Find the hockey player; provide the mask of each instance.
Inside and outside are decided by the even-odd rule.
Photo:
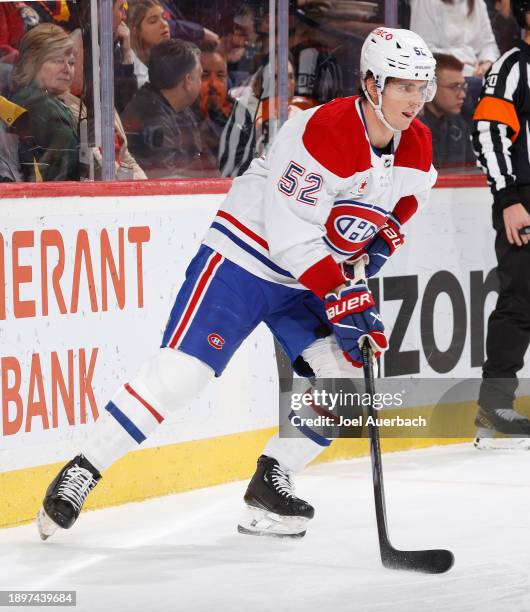
[[[476,419],[478,430],[475,445],[479,448],[493,447],[501,443],[488,440],[498,431],[509,435],[530,437],[530,421],[515,411],[513,405],[517,384],[517,372],[522,368],[530,340],[530,235],[521,235],[519,230],[530,225],[530,163],[528,153],[530,142],[528,128],[530,113],[527,100],[530,93],[528,75],[530,64],[530,0],[512,0],[512,11],[518,23],[525,31],[524,37],[517,46],[508,51],[494,63],[488,73],[474,116],[475,126],[473,144],[480,163],[486,173],[493,196],[493,225],[496,232],[495,250],[498,262],[499,294],[496,306],[489,319],[486,344],[487,359],[483,367],[483,377],[478,402],[480,407]],[[529,447],[528,440],[522,437],[507,444],[520,447]]]
[[[360,343],[368,339],[377,354],[388,348],[384,328],[364,277],[352,275],[353,261],[368,255],[367,276],[373,276],[403,241],[400,228],[426,199],[435,179],[430,132],[415,116],[435,94],[435,60],[422,39],[408,30],[377,28],[367,37],[362,50],[361,63],[363,96],[335,100],[297,115],[282,127],[268,154],[258,159],[235,181],[190,265],[174,305],[157,355],[145,362],[136,377],[116,391],[79,455],[67,464],[49,486],[37,521],[43,540],[59,527],[68,528],[75,522],[87,497],[111,463],[143,442],[171,410],[185,406],[215,376],[219,376],[243,340],[261,322],[266,322],[299,373],[324,377],[362,377]],[[293,473],[299,471],[329,444],[329,440],[316,436],[291,439],[275,436],[267,443],[245,495],[249,515],[239,528],[245,533],[302,536],[315,509],[294,495]]]

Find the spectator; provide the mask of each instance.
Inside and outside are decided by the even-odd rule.
[[[223,55],[218,51],[214,45],[202,45],[201,52],[202,78],[201,93],[194,107],[199,125],[202,145],[203,168],[210,176],[218,174],[218,155],[220,138],[229,116],[233,105],[228,95],[228,79],[227,62]]]
[[[255,61],[256,50],[259,46],[259,35],[256,29],[257,22],[255,8],[244,3],[235,12],[225,16],[219,25],[221,35],[219,49],[220,53],[226,57],[228,73],[228,85],[229,89],[243,85],[256,70]]]
[[[196,43],[219,44],[219,36],[211,30],[196,23],[185,20],[180,9],[181,0],[162,0],[162,3],[167,12],[168,20],[170,28],[171,37],[189,41]],[[211,13],[211,6],[207,4],[208,9]]]
[[[18,5],[23,3],[7,2],[0,2],[0,62],[4,63],[13,64],[18,57],[18,52],[17,48],[20,41],[25,32],[25,25],[21,15]]]
[[[510,9],[510,0],[486,0],[486,2],[493,32],[501,55],[516,45],[521,37],[521,30],[513,16]]]
[[[444,53],[454,56],[464,63],[464,75],[468,84],[468,90],[462,113],[465,117],[470,119],[474,111],[481,89],[483,78],[493,61],[500,56],[484,0],[411,0],[411,29],[423,37],[433,53]]]
[[[234,95],[235,101],[231,114],[222,133],[219,148],[219,166],[222,176],[236,177],[241,175],[247,169],[254,158],[266,152],[271,142],[271,130],[271,123],[277,119],[278,111],[278,99],[274,98],[273,104],[270,97],[271,87],[269,64],[260,68],[252,77],[248,85],[231,91]],[[301,110],[309,107],[305,98],[293,98],[295,87],[295,76],[292,61],[288,64],[289,92],[288,119],[292,117]]]
[[[146,180],[147,176],[129,151],[126,135],[118,113],[114,111],[115,137],[115,153],[116,173],[115,178],[118,180]],[[88,121],[87,108],[78,97],[69,92],[67,92],[59,97],[67,105],[77,123],[79,124],[84,121]],[[101,179],[102,167],[103,163],[101,150],[97,147],[90,147],[88,153],[89,157],[86,161],[90,168],[92,159],[94,166],[93,178],[97,179]],[[88,147],[88,143],[81,142],[81,147]]]
[[[471,134],[469,125],[461,114],[462,107],[466,96],[467,84],[463,75],[464,64],[454,56],[443,54],[434,54],[436,62],[437,91],[433,100],[425,104],[424,113],[421,119],[431,130],[433,141],[433,164],[437,169],[450,166],[462,166],[476,163],[471,143]]]
[[[115,107],[120,113],[132,98],[138,89],[138,83],[134,71],[133,56],[130,37],[130,31],[126,23],[127,12],[126,11],[126,0],[113,0],[113,24],[115,87]]]
[[[345,44],[344,36],[332,36],[322,31],[322,26],[307,14],[311,4],[306,2],[307,6],[304,11],[299,8],[295,11],[295,17],[289,41],[296,78],[295,95],[307,98],[313,106],[327,102],[343,94],[343,80],[341,68],[334,51]],[[369,25],[371,31],[374,25]],[[357,64],[357,59],[352,63]],[[347,71],[351,71],[349,65]]]
[[[196,100],[200,92],[202,83],[201,78],[200,50],[192,43],[175,39],[162,42],[152,49],[148,65],[149,82],[144,85],[127,106],[122,116],[132,154],[150,178],[193,176],[201,173],[200,153],[201,149],[199,129],[193,113],[189,108]]]
[[[9,133],[8,129],[27,111],[0,95],[0,182],[16,182],[24,180],[21,173],[18,151],[18,139],[13,133]]]
[[[158,0],[139,0],[131,4],[128,15],[128,23],[131,34],[131,44],[133,51],[134,70],[137,80],[139,88],[148,80],[148,74],[147,65],[151,49],[162,41],[170,38],[170,32],[165,9]]]
[[[74,44],[66,32],[59,26],[52,24],[41,24],[33,29],[24,36],[20,45],[20,55],[11,75],[14,92],[11,100],[27,111],[17,120],[12,129],[19,136],[19,154],[22,171],[25,181],[80,180],[79,150],[79,140],[75,122],[69,110],[58,97],[69,90],[73,78],[75,59],[73,51]]]
[[[38,15],[40,23],[55,23],[59,25],[69,32],[84,25],[80,21],[77,3],[70,0],[31,0],[32,7]]]
[[[484,0],[411,0],[411,29],[421,36],[432,51],[452,55],[464,63],[464,76],[483,77],[491,65],[499,56],[499,52],[492,29]]]

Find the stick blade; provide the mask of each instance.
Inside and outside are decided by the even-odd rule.
[[[380,553],[384,567],[391,569],[414,571],[433,574],[438,574],[447,572],[454,565],[454,556],[451,551],[442,549],[408,551],[398,550],[392,547]]]

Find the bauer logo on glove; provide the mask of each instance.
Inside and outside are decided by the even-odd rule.
[[[371,293],[365,283],[359,283],[351,287],[344,288],[337,294],[333,293],[326,295],[326,311],[328,318],[332,324],[337,343],[342,350],[346,359],[356,367],[362,367],[362,359],[361,346],[365,339],[369,340],[376,357],[380,356],[388,347],[388,342],[384,333],[384,327],[381,316],[377,310]]]
[[[374,302],[370,291],[366,290],[355,294],[348,298],[346,298],[325,309],[329,320],[334,323],[339,321],[344,315],[348,314],[361,312],[365,310],[370,306],[374,306]]]

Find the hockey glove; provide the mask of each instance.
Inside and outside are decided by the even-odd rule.
[[[370,243],[365,249],[365,253],[369,259],[365,267],[365,273],[367,278],[374,277],[395,251],[399,247],[404,243],[404,237],[400,231],[399,225],[389,218],[381,228]],[[346,261],[343,265],[343,269],[344,273],[347,278],[353,278],[354,273],[353,270],[352,262]]]
[[[384,333],[384,327],[380,315],[377,311],[372,295],[365,282],[353,286],[344,288],[338,294],[332,293],[326,295],[325,306],[328,319],[332,323],[337,343],[342,350],[346,359],[356,367],[362,367],[362,361],[361,346],[366,338],[370,341],[375,357],[379,357],[388,347],[388,342]]]

